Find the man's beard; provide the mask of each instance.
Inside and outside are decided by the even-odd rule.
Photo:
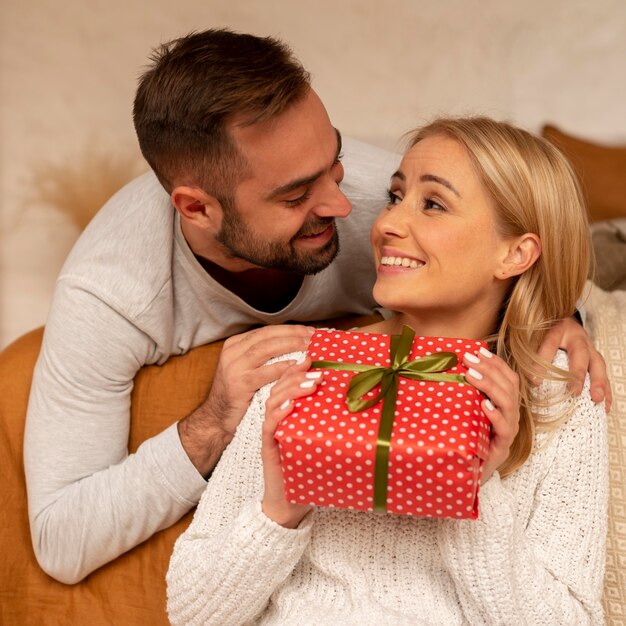
[[[262,239],[244,222],[236,209],[231,208],[224,211],[221,230],[216,237],[217,241],[225,247],[233,257],[245,260],[260,267],[274,269],[301,274],[315,274],[326,268],[335,258],[339,251],[339,240],[333,218],[321,219],[317,218],[305,223],[289,241],[283,242],[269,242]],[[320,248],[314,249],[298,249],[293,242],[299,237],[317,233],[333,224],[333,234],[330,240]]]

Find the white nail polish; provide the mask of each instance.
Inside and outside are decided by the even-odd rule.
[[[491,411],[495,410],[495,407],[492,402],[488,399],[485,400],[485,405],[488,410]]]
[[[480,360],[477,356],[472,353],[468,352],[464,354],[464,359],[465,359],[470,362],[476,364],[480,362]]]
[[[491,358],[493,357],[493,353],[481,346],[479,350],[479,353],[485,357],[487,358]]]
[[[308,381],[303,381],[299,386],[304,389],[311,388],[315,383],[315,381],[313,380],[306,380]]]
[[[280,406],[280,410],[285,410],[291,403],[292,402],[291,399],[287,399],[289,400],[285,400]]]
[[[483,375],[479,372],[470,367],[467,372],[470,375],[478,380],[481,380],[483,377]]]
[[[323,372],[317,371],[310,371],[312,372],[308,372],[305,374],[306,378],[313,379],[317,379],[321,377],[322,373]]]

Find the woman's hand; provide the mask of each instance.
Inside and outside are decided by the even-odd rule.
[[[287,528],[296,528],[312,507],[308,505],[293,504],[286,500],[284,483],[279,451],[274,435],[279,422],[292,411],[294,399],[314,393],[323,376],[321,371],[307,371],[311,363],[309,358],[302,363],[291,366],[279,379],[272,389],[266,403],[266,413],[262,433],[262,458],[264,470],[264,495],[262,503],[262,510],[269,518]]]
[[[469,368],[466,374],[466,380],[487,396],[482,403],[482,407],[492,426],[492,434],[488,457],[483,465],[481,484],[485,483],[503,462],[508,458],[511,446],[518,432],[520,415],[519,408],[520,401],[519,386],[519,377],[501,358],[482,347],[478,354],[466,353],[463,359],[465,365]]]

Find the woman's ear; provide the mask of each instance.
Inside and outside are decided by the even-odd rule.
[[[197,187],[183,186],[178,186],[173,189],[171,195],[171,202],[180,214],[182,218],[194,226],[207,229],[215,226],[220,223],[222,211],[221,203],[214,197]]]
[[[499,270],[496,274],[497,278],[504,279],[523,274],[528,269],[537,261],[541,254],[541,240],[535,233],[526,233],[525,234],[510,240],[506,253],[501,263]]]

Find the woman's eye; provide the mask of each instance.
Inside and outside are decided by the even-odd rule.
[[[424,208],[428,210],[432,210],[442,212],[446,211],[446,209],[443,205],[436,201],[435,200],[426,198],[424,201]]]
[[[402,198],[398,195],[390,190],[387,191],[388,199],[388,204],[392,205],[396,205],[402,201]]]
[[[306,202],[311,196],[311,190],[307,189],[302,195],[298,197],[293,199],[285,200],[286,207],[293,208],[299,206]]]

